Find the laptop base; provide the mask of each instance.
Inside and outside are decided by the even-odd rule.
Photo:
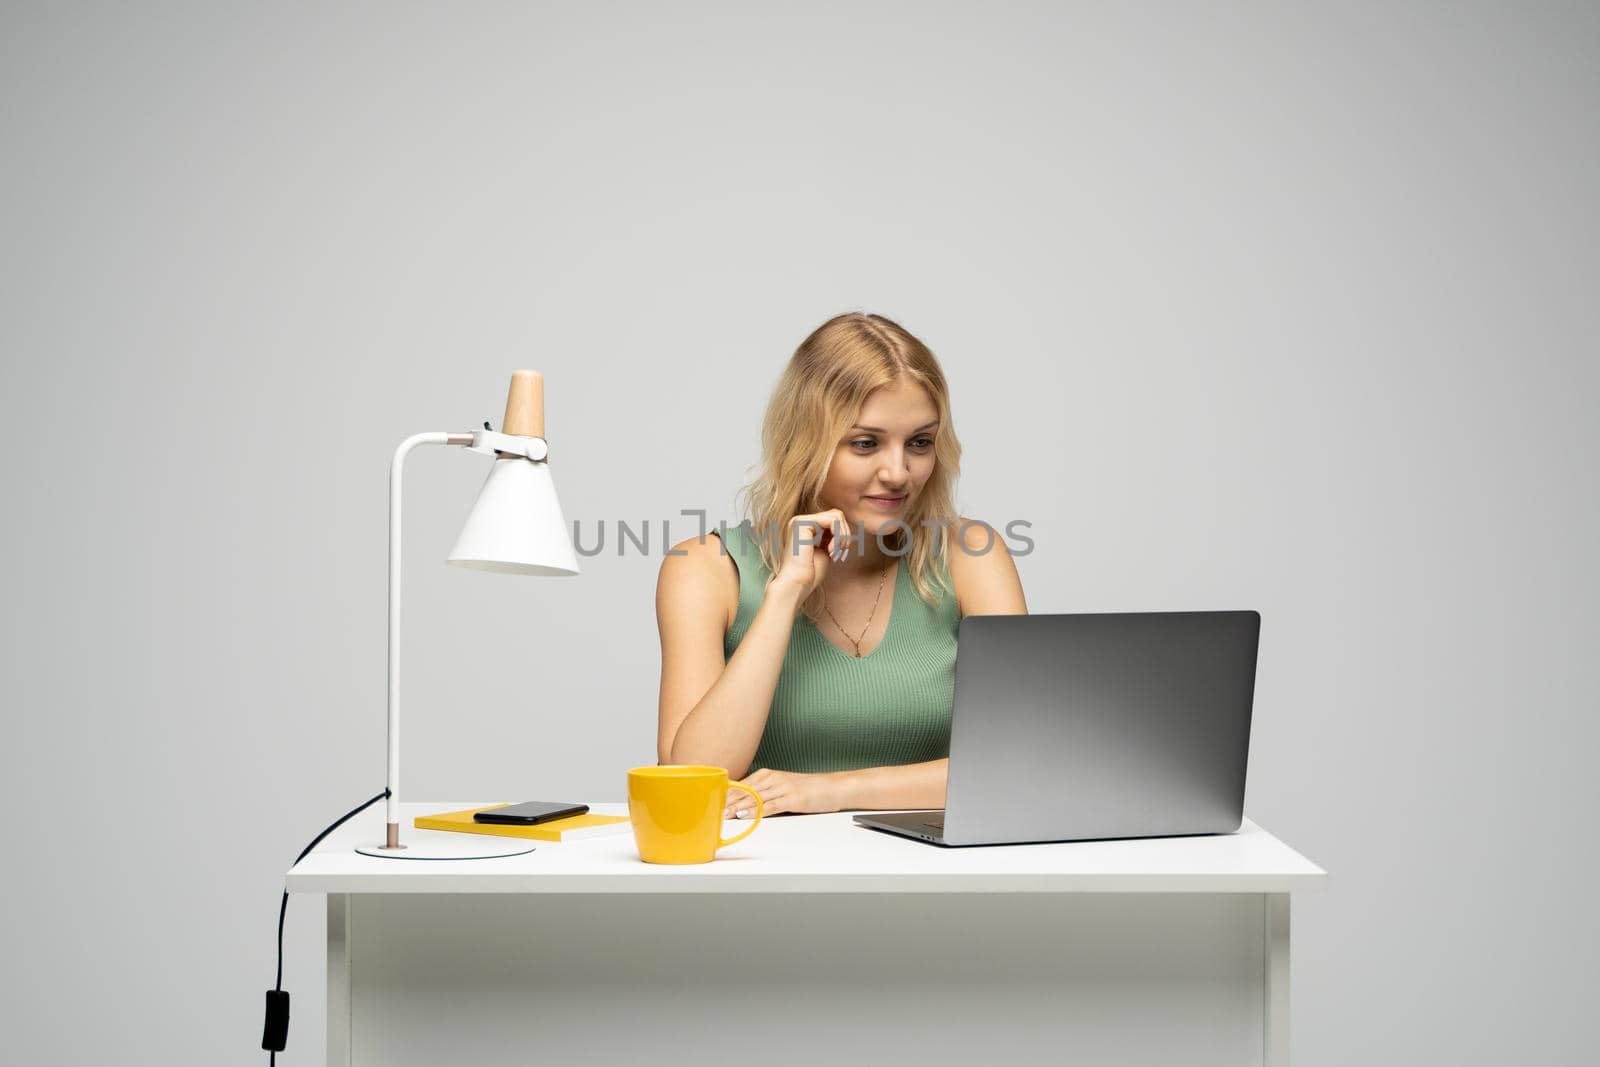
[[[951,848],[943,839],[945,810],[938,810],[865,814],[853,816],[856,824],[869,828],[881,830]]]

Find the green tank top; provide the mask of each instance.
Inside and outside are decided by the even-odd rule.
[[[748,773],[764,768],[805,773],[819,773],[922,762],[948,757],[959,616],[954,594],[947,591],[932,608],[917,595],[903,557],[894,575],[894,591],[887,631],[878,645],[861,658],[837,648],[804,613],[797,613],[765,728]],[[725,662],[733,656],[761,605],[771,575],[759,553],[749,519],[729,530],[725,547],[739,570],[739,599],[737,616],[725,636]]]

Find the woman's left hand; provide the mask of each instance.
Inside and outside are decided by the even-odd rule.
[[[762,803],[763,817],[783,813],[815,813],[839,811],[842,807],[839,776],[829,773],[796,773],[762,768],[739,782],[759,793]],[[724,818],[755,818],[755,804],[748,794],[730,788],[725,803]]]

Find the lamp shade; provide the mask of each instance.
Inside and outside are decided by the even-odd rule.
[[[554,576],[578,575],[578,564],[547,462],[536,462],[521,458],[500,458],[493,463],[472,510],[448,558],[449,563],[472,569],[503,573]]]

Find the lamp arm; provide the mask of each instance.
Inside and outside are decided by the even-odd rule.
[[[470,446],[475,438],[472,433],[427,432],[407,437],[396,449],[392,460],[390,477],[389,539],[387,762],[386,781],[389,794],[386,803],[386,848],[400,849],[398,824],[399,730],[401,640],[402,506],[403,469],[405,459],[411,450],[420,445],[447,445]]]

